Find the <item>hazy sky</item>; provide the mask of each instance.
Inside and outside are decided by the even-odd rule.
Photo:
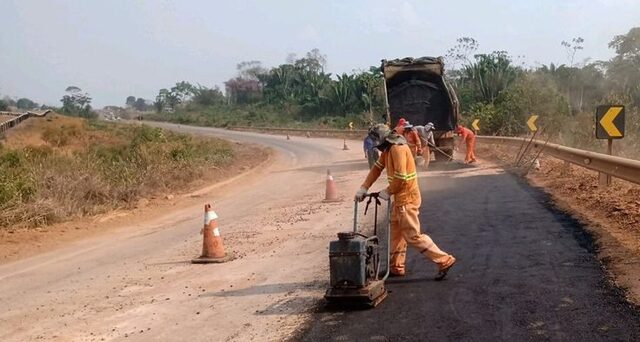
[[[301,55],[315,47],[328,56],[328,71],[334,73],[348,72],[378,64],[382,58],[425,55],[442,55],[462,36],[474,37],[480,44],[480,53],[506,49],[513,56],[524,55],[526,64],[566,63],[566,55],[559,42],[578,36],[585,38],[584,49],[576,58],[609,59],[613,52],[606,46],[614,35],[627,33],[632,26],[640,26],[640,0],[565,0],[373,1],[313,1],[295,0],[213,1],[177,0],[173,1],[77,0],[0,0],[0,94],[30,98],[36,101],[58,105],[67,85],[76,85],[93,95],[95,108],[110,104],[123,105],[128,94],[153,100],[159,89],[183,80],[208,86],[219,85],[236,74],[236,63],[245,60],[261,60],[265,66],[273,66],[284,62],[289,52]]]

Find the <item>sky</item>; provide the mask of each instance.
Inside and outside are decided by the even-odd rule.
[[[284,63],[290,52],[301,56],[315,47],[327,56],[327,71],[336,74],[379,65],[380,60],[409,56],[442,56],[461,37],[473,37],[480,43],[480,53],[504,49],[528,66],[552,63],[567,63],[566,53],[560,43],[576,37],[584,37],[584,50],[578,52],[576,60],[607,60],[614,54],[607,44],[615,35],[627,33],[633,26],[640,26],[640,0],[437,0],[362,1],[358,0],[245,0],[224,1],[210,0],[107,0],[0,0],[0,96],[27,97],[39,103],[58,105],[68,85],[78,86],[91,95],[95,109],[109,104],[123,106],[127,95],[153,99],[160,88],[168,88],[182,80],[211,87],[220,85],[237,74],[236,66],[240,61],[259,60],[266,68]]]

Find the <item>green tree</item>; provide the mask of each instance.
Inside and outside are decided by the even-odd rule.
[[[96,114],[92,112],[91,104],[90,106],[92,100],[88,93],[83,92],[79,87],[75,86],[70,86],[65,89],[66,95],[65,94],[61,100],[63,105],[61,111],[66,114],[70,115],[83,117],[88,118],[95,118]]]
[[[204,106],[210,106],[222,104],[224,103],[224,96],[218,87],[210,88],[199,86],[194,88],[194,94],[192,100],[195,103]]]
[[[125,103],[127,107],[134,107],[136,101],[136,97],[134,96],[128,96]]]
[[[134,102],[132,106],[132,107],[138,111],[146,111],[148,108],[147,104],[145,99],[141,98],[137,98]]]
[[[26,110],[36,108],[38,107],[38,104],[31,100],[27,98],[19,98],[16,103],[16,107],[19,109],[24,109]]]
[[[640,27],[633,27],[627,34],[621,35],[616,35],[609,44],[609,47],[615,49],[617,55],[612,58],[606,65],[607,69],[606,72],[612,91],[629,98],[634,106],[640,106]]]
[[[457,44],[453,47],[447,50],[445,56],[448,67],[451,70],[457,70],[457,65],[471,64],[470,56],[471,56],[476,52],[479,47],[479,43],[473,38],[469,37],[461,37],[456,40]]]
[[[510,56],[504,51],[496,51],[490,54],[478,54],[474,56],[475,61],[464,66],[461,72],[458,86],[462,88],[466,88],[473,94],[476,101],[480,101],[484,103],[493,103],[501,93],[507,89],[516,79],[520,70],[512,65]]]

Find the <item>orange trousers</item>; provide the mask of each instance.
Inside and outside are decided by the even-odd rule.
[[[474,162],[476,161],[475,150],[475,137],[466,140],[466,150],[465,163]]]
[[[405,275],[405,265],[407,245],[410,245],[420,251],[425,257],[434,262],[440,267],[448,262],[452,256],[441,250],[439,248],[428,235],[421,233],[418,215],[421,202],[419,199],[417,202],[402,206],[392,206],[391,221],[390,272],[399,275]]]

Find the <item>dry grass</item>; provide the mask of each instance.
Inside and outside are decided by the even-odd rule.
[[[62,117],[48,121],[28,120],[29,126],[21,127],[9,135],[0,150],[0,227],[33,227],[61,221],[76,217],[99,214],[113,209],[133,207],[142,198],[183,188],[212,168],[221,167],[231,162],[233,155],[232,147],[225,141],[214,139],[201,139],[169,132],[145,126],[134,126],[100,123]]]

